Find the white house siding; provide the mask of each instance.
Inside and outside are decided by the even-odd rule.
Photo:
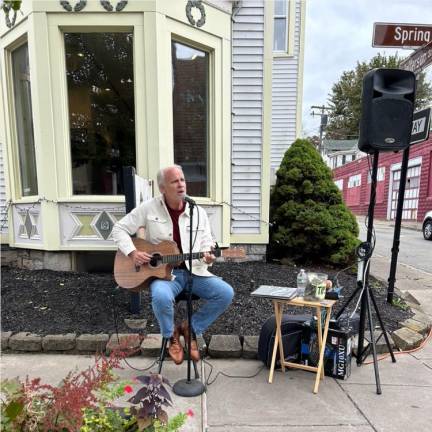
[[[298,75],[300,43],[301,7],[301,2],[297,0],[289,0],[296,1],[295,12],[294,51],[293,56],[279,57],[274,57],[273,62],[272,93],[272,132],[271,155],[271,162],[272,174],[277,170],[281,162],[285,152],[296,138],[296,120]]]
[[[260,232],[261,171],[263,135],[263,87],[264,33],[264,1],[244,0],[235,16],[232,31],[232,59],[233,63],[232,82],[232,203],[232,220],[231,233],[236,234],[256,234]]]
[[[7,207],[6,190],[4,161],[3,144],[4,143],[0,142],[0,234],[6,234],[8,229],[7,220]]]
[[[216,7],[220,9],[229,13],[231,13],[232,5],[232,1],[230,0],[205,0],[202,2]]]

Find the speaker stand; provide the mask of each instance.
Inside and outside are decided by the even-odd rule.
[[[394,288],[398,256],[399,250],[401,226],[403,208],[405,192],[410,147],[409,147],[404,150],[401,166],[401,171],[398,195],[397,211],[396,212],[394,236],[393,241],[391,262],[388,283],[387,302],[391,304],[393,303]]]
[[[377,394],[382,394],[381,388],[379,372],[373,321],[371,310],[371,299],[389,350],[393,362],[396,362],[391,345],[372,292],[369,286],[369,265],[373,250],[372,239],[374,211],[376,196],[376,189],[379,152],[375,150],[374,155],[371,182],[371,189],[368,213],[367,242],[361,245],[357,251],[360,259],[358,275],[357,288],[342,307],[340,311],[336,314],[336,319],[340,317],[353,298],[360,292],[361,299],[359,331],[357,353],[357,364],[360,366],[364,361],[368,353],[367,349],[372,348],[373,359]],[[370,343],[364,350],[364,340],[366,313],[367,315],[371,339]],[[364,245],[362,254],[360,249]]]

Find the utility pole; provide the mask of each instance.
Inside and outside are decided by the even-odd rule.
[[[320,126],[320,137],[319,146],[318,150],[320,155],[322,155],[323,147],[323,134],[324,130],[327,125],[328,121],[328,114],[325,112],[332,110],[332,109],[333,108],[322,105],[323,106],[311,106],[311,109],[316,109],[322,111],[319,113],[315,113],[313,110],[311,114],[312,116],[319,115],[321,119]]]

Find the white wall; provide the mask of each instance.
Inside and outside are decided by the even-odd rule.
[[[296,1],[295,8],[295,17],[294,48],[293,55],[281,57],[274,57],[273,62],[272,110],[272,134],[271,157],[271,166],[273,171],[278,168],[285,152],[296,138],[296,121],[297,99],[299,97],[297,89],[299,76],[298,76],[300,57],[301,1],[291,0]]]
[[[232,122],[232,204],[239,209],[232,208],[232,233],[239,234],[260,233],[261,172],[263,135],[263,80],[264,58],[264,1],[257,1],[245,0],[234,19],[233,26],[232,53],[233,57]]]

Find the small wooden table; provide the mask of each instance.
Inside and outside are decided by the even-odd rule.
[[[301,369],[315,372],[317,374],[313,391],[316,394],[318,390],[320,379],[324,379],[324,354],[332,307],[337,300],[315,300],[313,301],[305,300],[301,297],[297,297],[291,300],[273,299],[276,322],[276,333],[274,346],[269,377],[269,383],[272,383],[276,360],[277,349],[279,346],[279,354],[282,371],[285,372],[285,367]],[[281,323],[284,306],[290,306],[310,307],[316,309],[317,318],[319,353],[319,358],[318,365],[315,367],[302,364],[284,361],[285,357],[283,347],[281,329]],[[324,326],[324,330],[322,329],[321,318],[321,311],[323,307],[326,311],[326,317]]]

